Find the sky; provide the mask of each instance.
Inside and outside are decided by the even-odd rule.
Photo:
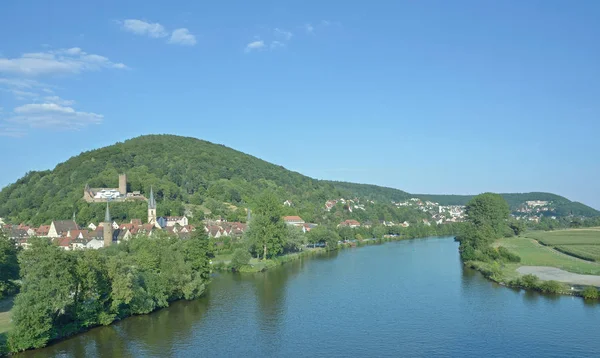
[[[600,2],[539,0],[517,1],[190,1],[151,2],[138,0],[93,2],[69,0],[3,0],[0,6],[0,151],[4,163],[0,172],[0,188],[14,182],[28,171],[49,169],[77,154],[145,134],[165,133],[190,136],[225,145],[316,178],[375,184],[397,188],[413,193],[475,194],[483,192],[552,192],[600,209],[600,147]]]

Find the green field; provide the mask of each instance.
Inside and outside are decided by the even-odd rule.
[[[600,262],[600,245],[558,245],[554,248],[561,252],[586,260],[591,261]]]
[[[585,261],[569,255],[558,252],[553,248],[548,246],[544,246],[538,243],[533,239],[525,237],[519,237],[515,238],[505,238],[497,241],[496,245],[504,246],[508,250],[517,254],[522,258],[520,264],[506,264],[507,274],[520,266],[547,266],[559,268],[570,272],[582,274],[600,275],[600,264],[598,263]],[[512,273],[510,276],[514,276]]]
[[[596,229],[575,229],[571,230],[564,230],[548,232],[531,232],[524,235],[527,237],[536,240],[543,244],[553,248],[563,253],[585,260],[600,262],[600,230]]]
[[[600,230],[569,230],[530,232],[526,233],[524,236],[537,240],[546,245],[552,246],[563,245],[600,245]]]

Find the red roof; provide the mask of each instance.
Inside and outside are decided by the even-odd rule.
[[[42,225],[37,229],[36,230],[36,234],[39,235],[47,235],[49,231],[50,227],[50,225]]]
[[[61,238],[63,239],[59,239],[58,244],[59,246],[64,247],[69,247],[71,245],[72,239],[70,238]]]
[[[285,216],[283,217],[284,221],[304,221],[301,217],[297,216]]]

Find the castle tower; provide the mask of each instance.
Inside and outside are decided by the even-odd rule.
[[[151,186],[149,201],[148,199],[148,223],[155,225],[157,221],[156,210],[156,202],[153,194],[153,190]]]
[[[127,175],[125,174],[120,174],[119,177],[119,192],[122,196],[126,196],[127,192]]]
[[[105,219],[103,223],[102,222],[103,228],[104,247],[107,247],[111,245],[113,240],[113,230],[110,213],[109,210],[109,205],[107,201],[107,203],[105,217]]]

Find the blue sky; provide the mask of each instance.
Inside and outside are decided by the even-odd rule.
[[[0,148],[3,155],[0,188],[32,170],[49,169],[78,153],[144,134],[167,133],[197,137],[231,147],[313,177],[385,185],[413,192],[471,194],[487,191],[504,192],[549,191],[600,208],[600,151],[598,144],[600,121],[600,2],[594,1],[306,1],[168,1],[104,1],[93,5],[83,1],[3,0],[0,11]]]

